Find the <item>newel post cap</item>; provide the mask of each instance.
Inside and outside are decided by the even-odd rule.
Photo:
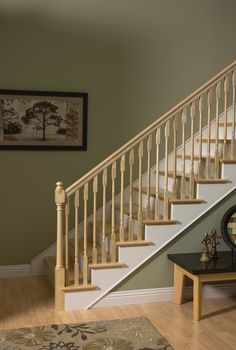
[[[56,204],[61,204],[65,203],[65,191],[63,185],[63,183],[59,181],[56,183],[55,196],[55,200]]]

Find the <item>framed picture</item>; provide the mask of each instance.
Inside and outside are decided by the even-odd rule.
[[[86,150],[87,146],[87,115],[88,93],[62,92],[26,91],[8,90],[0,90],[0,149],[13,149],[68,150]]]

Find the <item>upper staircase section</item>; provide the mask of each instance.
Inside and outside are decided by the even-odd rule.
[[[229,163],[236,162],[236,153],[235,124],[236,126],[235,106],[236,62],[234,62],[208,82],[172,109],[161,117],[85,175],[65,190],[61,182],[56,183],[55,199],[57,207],[57,243],[55,291],[56,295],[56,308],[62,308],[64,292],[68,291],[91,290],[99,288],[91,279],[91,270],[109,268],[120,268],[124,267],[118,256],[118,247],[132,247],[151,244],[144,235],[143,229],[144,225],[174,225],[177,221],[172,216],[171,205],[186,204],[197,204],[202,202],[202,198],[197,198],[196,184],[221,184],[226,181],[221,176],[221,162]],[[70,227],[74,228],[73,243],[70,239]]]

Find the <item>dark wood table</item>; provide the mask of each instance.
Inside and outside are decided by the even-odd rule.
[[[183,298],[183,294],[184,280],[186,275],[193,280],[193,319],[199,321],[201,317],[202,291],[202,283],[216,281],[225,281],[236,280],[236,252],[233,253],[229,251],[218,252],[218,259],[213,259],[206,263],[202,263],[200,260],[201,253],[170,254],[168,255],[168,259],[174,263],[174,303],[181,305]]]

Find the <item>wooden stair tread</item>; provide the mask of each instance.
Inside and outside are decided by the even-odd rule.
[[[191,155],[185,155],[185,160],[191,160]],[[199,160],[199,156],[195,155],[194,155],[193,159],[195,160]],[[177,157],[178,159],[182,159],[182,155],[180,154],[178,154]],[[202,156],[201,159],[206,160],[207,158],[207,156]],[[215,159],[211,157],[210,160],[214,161],[213,160]]]
[[[114,268],[121,268],[126,267],[128,266],[123,263],[119,262],[108,262],[104,263],[90,264],[89,263],[90,268],[95,269],[104,269],[109,268],[107,269]]]
[[[165,220],[166,219],[161,219],[159,220],[145,220],[142,222],[146,225],[173,225],[179,223],[178,221],[173,219],[169,219]]]
[[[60,290],[62,290],[66,292],[75,291],[80,291],[93,290],[97,289],[97,286],[94,284],[82,284],[78,285],[72,284],[70,285],[65,287]]]
[[[233,121],[228,121],[227,123],[227,127],[232,126],[233,126],[234,123],[236,126],[236,122],[235,124]],[[224,122],[220,122],[219,125],[219,126],[223,127],[221,126],[224,126]]]
[[[225,179],[217,178],[219,179],[212,178],[208,178],[210,179],[198,179],[194,180],[197,182],[195,183],[202,184],[222,184],[230,182],[229,180]]]
[[[135,205],[134,203],[133,207],[133,211],[132,213],[133,219],[137,220],[138,216],[138,205]],[[129,209],[129,204],[124,204],[123,209],[124,214],[128,215],[130,214]],[[144,218],[146,214],[146,208],[142,208],[142,214]],[[117,205],[116,204],[115,209],[120,211],[120,207],[121,206]],[[151,217],[155,215],[154,214],[152,211],[150,214]]]
[[[106,236],[112,235],[111,234],[111,223],[110,221],[106,221],[105,228],[105,232]],[[102,233],[103,222],[101,221],[97,221],[96,223],[97,229],[99,229]],[[118,223],[115,223],[115,232],[116,236],[119,236],[119,232],[120,226]],[[128,231],[125,227],[125,236],[128,235]]]
[[[220,162],[224,164],[236,164],[236,159],[221,159]]]
[[[224,139],[218,139],[218,143],[224,144],[222,143],[224,143]],[[202,143],[207,143],[208,141],[208,139],[203,138],[202,141]],[[215,143],[216,141],[216,139],[210,139],[210,143]],[[231,141],[232,140],[228,139],[226,141],[227,144],[231,143]],[[199,142],[199,139],[198,139],[195,141]]]
[[[173,172],[173,170],[169,170],[168,173],[168,177],[173,177],[174,170]],[[185,173],[184,179],[185,178],[187,180],[191,179],[190,178],[190,174],[189,173]],[[176,178],[182,178],[182,173],[178,172],[176,172]],[[165,172],[166,171],[162,170],[158,172],[160,173],[159,174],[163,176],[165,176]],[[196,176],[195,174],[194,176]]]
[[[173,204],[199,204],[204,202],[204,200],[195,198],[193,199],[185,198],[187,199],[172,199],[169,201]]]
[[[151,245],[152,243],[151,241],[145,240],[134,240],[132,241],[117,241],[116,244],[117,246],[122,247],[129,247],[142,246]]]
[[[155,197],[156,195],[156,187],[152,186],[150,186],[150,196]],[[159,189],[158,195],[159,193],[159,199],[164,199],[164,189]],[[147,192],[147,186],[142,186],[142,193],[146,194]],[[137,192],[139,191],[139,188],[138,187],[134,187],[133,190]],[[168,197],[172,198],[172,192],[169,192],[168,190]]]

